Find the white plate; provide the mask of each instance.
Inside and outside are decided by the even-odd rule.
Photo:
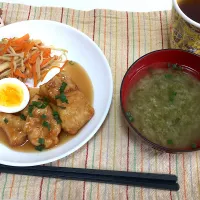
[[[112,98],[113,87],[112,74],[108,62],[100,49],[90,38],[81,32],[69,26],[56,22],[44,20],[35,20],[31,21],[24,21],[8,25],[4,27],[0,28],[0,39],[14,37],[19,37],[29,32],[31,38],[36,39],[41,39],[45,44],[52,45],[59,48],[63,48],[68,50],[68,59],[76,61],[84,67],[88,74],[92,82],[94,91],[94,101],[93,105],[95,110],[95,115],[91,120],[80,132],[77,136],[64,144],[50,150],[42,152],[20,152],[14,151],[2,144],[0,144],[0,163],[3,164],[15,166],[29,166],[45,164],[62,158],[74,152],[86,143],[95,134],[102,124],[109,110]]]

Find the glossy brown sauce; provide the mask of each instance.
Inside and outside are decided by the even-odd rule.
[[[78,86],[79,90],[83,92],[86,97],[89,101],[92,106],[93,102],[93,88],[92,83],[87,73],[82,66],[75,62],[71,63],[72,62],[68,62],[65,64],[65,68],[64,66],[63,71],[66,71],[67,73],[76,84]]]
[[[66,71],[67,73],[71,78],[77,85],[80,91],[82,91],[91,104],[92,106],[93,102],[93,88],[92,83],[87,73],[82,66],[75,62],[68,62],[65,64],[65,68],[64,66],[63,71]],[[2,129],[0,129],[0,143],[1,143],[7,146],[11,149],[16,151],[25,152],[37,152],[32,144],[28,141],[22,145],[20,146],[14,147],[10,146],[6,135]],[[59,135],[59,144],[57,145],[61,145],[65,143],[74,137],[76,137],[76,135],[70,135],[62,131]],[[29,89],[30,93],[30,97],[31,99],[34,95],[39,93],[39,88],[31,88]]]

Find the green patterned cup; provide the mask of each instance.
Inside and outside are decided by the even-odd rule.
[[[178,2],[181,2],[181,0],[173,0],[172,18],[172,22],[170,32],[171,30],[171,36],[170,40],[171,48],[177,49],[181,49],[189,51],[200,55],[200,24],[191,19],[183,13],[178,4]]]

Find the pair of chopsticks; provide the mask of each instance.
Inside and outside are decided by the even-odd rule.
[[[150,188],[177,191],[179,190],[179,185],[177,182],[177,176],[173,175],[165,174],[141,173],[134,172],[116,171],[105,170],[87,169],[76,168],[56,167],[45,166],[23,167],[15,167],[3,165],[0,165],[0,172],[7,173],[25,175],[44,177],[57,178],[69,180],[77,180],[94,182],[114,184]]]

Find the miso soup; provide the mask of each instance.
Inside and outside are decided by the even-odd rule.
[[[181,67],[177,65],[173,65],[166,67],[167,63],[163,63],[164,68],[148,68],[146,74],[136,83],[130,89],[126,105],[127,116],[135,128],[144,136],[149,140],[154,143],[170,148],[184,149],[187,148],[197,148],[198,144],[200,141],[200,81]]]

